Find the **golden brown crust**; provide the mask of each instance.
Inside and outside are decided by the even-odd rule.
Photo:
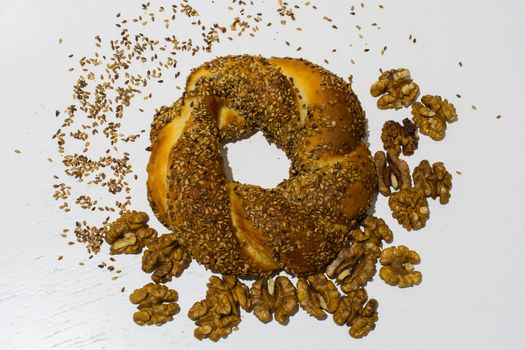
[[[182,101],[170,110],[175,116],[156,118],[157,124],[152,134],[152,152],[148,169],[148,190],[150,202],[160,220],[177,234],[178,239],[201,264],[222,273],[242,275],[268,274],[282,267],[293,274],[318,272],[333,259],[348,236],[349,231],[364,215],[377,191],[377,180],[373,161],[367,148],[361,141],[365,134],[366,121],[359,102],[348,84],[333,74],[307,61],[287,58],[265,58],[245,55],[218,58],[195,69],[189,77]],[[290,178],[272,190],[227,181],[219,144],[248,136],[261,130],[268,140],[284,151],[291,161]]]

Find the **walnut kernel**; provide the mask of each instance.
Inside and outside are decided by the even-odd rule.
[[[415,271],[413,265],[419,264],[421,260],[417,252],[411,250],[405,246],[401,245],[397,247],[389,247],[382,251],[380,262],[383,266],[380,270],[380,276],[387,284],[404,288],[419,284],[422,279],[422,275],[419,271]]]
[[[378,99],[377,104],[378,108],[383,109],[388,109],[392,108],[399,109],[402,107],[408,107],[415,101],[419,93],[419,87],[410,77],[410,73],[408,69],[401,68],[383,72],[378,81],[375,82],[371,87],[370,92],[373,97],[377,97],[383,95]]]
[[[334,322],[338,325],[346,325],[350,326],[351,322],[359,315],[359,311],[365,304],[368,299],[367,291],[363,288],[359,288],[349,292],[348,294],[342,296],[339,301],[338,307],[336,311],[333,315]]]
[[[446,99],[444,100],[439,96],[426,95],[421,98],[421,102],[416,102],[412,107],[413,120],[422,134],[426,135],[437,141],[444,139],[446,128],[446,123],[457,120],[457,114],[454,105]]]
[[[349,334],[354,338],[361,338],[367,335],[371,331],[375,329],[375,324],[378,319],[378,312],[377,314],[378,302],[374,299],[370,299],[364,307],[360,312],[358,317],[353,320],[350,325]]]
[[[180,311],[180,307],[176,302],[178,299],[178,293],[174,290],[172,290],[165,286],[153,283],[149,283],[141,288],[135,290],[129,297],[131,303],[138,304],[139,311],[135,312],[132,319],[139,325],[160,325],[172,320],[174,315]]]
[[[390,188],[392,184],[391,181],[391,170],[389,167],[386,155],[383,151],[377,151],[374,155],[375,168],[377,173],[378,183],[378,191],[384,196],[390,196],[391,192]]]
[[[410,175],[410,170],[407,162],[401,159],[397,156],[389,151],[386,156],[381,150],[375,153],[374,158],[378,180],[378,191],[385,196],[389,196],[391,193],[390,187],[396,189],[407,189],[411,187],[412,183]]]
[[[366,248],[370,250],[372,244],[373,245],[381,249],[382,245],[382,241],[389,243],[391,243],[393,239],[393,234],[391,230],[383,219],[368,215],[362,223],[363,230],[356,228],[351,231],[351,235],[354,241],[361,242],[365,245]],[[376,249],[373,250],[377,251]]]
[[[341,297],[336,311],[333,316],[334,322],[340,326],[345,325],[350,326],[349,333],[353,338],[360,338],[366,335],[375,328],[375,323],[378,319],[378,312],[377,314],[378,302],[374,299],[368,300],[368,296],[366,290],[363,288],[358,288]]]
[[[307,279],[299,278],[297,285],[297,293],[299,304],[308,314],[319,319],[325,319],[326,315],[325,311],[332,313],[336,311],[340,294],[335,285],[322,274],[308,276]]]
[[[424,194],[423,190],[415,188],[409,188],[392,194],[389,199],[389,205],[392,211],[393,217],[403,226],[408,230],[417,230],[422,228],[428,219],[429,213],[428,203]]]
[[[379,257],[378,253],[366,249],[362,257],[359,261],[352,269],[348,276],[344,277],[341,282],[341,290],[346,293],[356,289],[365,285],[372,279],[376,272],[376,264]]]
[[[376,271],[376,264],[379,258],[383,241],[390,242],[393,240],[393,233],[383,220],[369,215],[362,223],[363,229],[358,228],[351,230],[352,244],[349,246],[341,249],[334,261],[327,266],[326,271],[327,276],[331,278],[335,278],[337,282],[341,283],[341,288],[344,292],[348,293],[358,288],[363,286],[372,279]]]
[[[157,237],[157,232],[146,224],[150,220],[147,214],[143,212],[131,211],[122,214],[115,222],[111,223],[105,234],[105,239],[107,243],[111,245],[110,252],[114,254],[139,254],[146,245]]]
[[[152,280],[158,283],[165,283],[171,281],[173,277],[179,276],[182,272],[189,264],[191,260],[190,256],[178,242],[175,234],[164,234],[148,244],[148,248],[144,253],[142,259],[142,268],[144,272],[149,273],[153,271]]]
[[[200,340],[207,338],[213,341],[218,341],[220,338],[228,336],[237,326],[240,322],[240,307],[246,310],[250,308],[249,288],[241,282],[234,276],[223,276],[222,279],[216,276],[211,276],[208,283],[208,288],[205,299],[197,302],[191,307],[188,313],[189,318],[193,320],[198,327],[194,330],[194,336]]]
[[[402,151],[405,156],[413,155],[418,146],[417,126],[409,119],[405,118],[402,125],[396,121],[390,120],[384,123],[381,135],[381,139],[383,143],[384,149],[390,152],[397,157],[399,156]]]
[[[275,280],[262,278],[254,282],[250,291],[252,308],[255,315],[260,321],[266,323],[270,321],[273,314],[277,322],[284,325],[288,322],[290,315],[294,313],[297,309],[298,303],[296,289],[290,280],[284,276],[278,276]]]
[[[423,160],[414,170],[413,174],[414,182],[414,187],[422,189],[427,197],[436,198],[439,196],[440,203],[445,204],[449,202],[450,196],[450,191],[452,187],[452,176],[446,169],[442,162],[437,162],[430,166],[430,164],[427,160]]]

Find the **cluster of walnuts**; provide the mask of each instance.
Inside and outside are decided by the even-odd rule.
[[[133,320],[140,325],[159,325],[172,320],[174,315],[180,311],[180,307],[176,302],[178,298],[177,292],[161,284],[171,281],[173,277],[178,277],[191,261],[191,257],[180,245],[173,234],[164,234],[159,236],[156,230],[148,226],[149,216],[144,212],[132,211],[122,213],[120,217],[106,228],[105,239],[110,246],[110,253],[115,254],[139,254],[143,252],[142,261],[142,270],[147,273],[152,273],[151,277],[154,283],[150,283],[141,288],[135,290],[130,296],[130,301],[138,306],[138,311],[134,313]]]
[[[255,279],[250,288],[235,276],[227,275],[210,277],[205,298],[195,303],[188,312],[189,318],[195,322],[194,336],[200,340],[207,338],[213,341],[226,337],[237,328],[241,320],[241,309],[253,313],[261,322],[266,323],[274,319],[285,326],[300,307],[309,315],[321,320],[330,315],[338,326],[348,326],[348,333],[355,338],[361,338],[373,330],[378,319],[378,301],[369,298],[364,288],[376,273],[376,265],[380,261],[383,266],[379,276],[389,284],[405,287],[417,284],[421,281],[421,274],[412,267],[419,262],[417,254],[402,246],[382,249],[383,242],[391,243],[394,235],[383,220],[369,215],[360,226],[351,231],[348,243],[323,273],[299,276],[295,284],[285,275]],[[174,234],[159,235],[147,225],[149,219],[146,213],[133,211],[124,213],[107,228],[106,239],[113,254],[140,254],[143,249],[142,269],[150,274],[153,282],[135,290],[129,297],[130,301],[138,306],[132,320],[139,325],[161,325],[171,320],[180,310],[177,292],[162,284],[179,276],[192,259],[177,242]]]
[[[195,322],[194,336],[200,340],[207,338],[213,341],[226,337],[238,328],[241,318],[241,310],[252,312],[261,322],[266,323],[274,319],[284,326],[301,307],[310,316],[322,320],[331,316],[337,325],[348,327],[348,333],[355,338],[363,337],[373,330],[378,319],[378,301],[369,297],[365,287],[377,272],[376,267],[380,262],[379,277],[388,284],[402,288],[418,285],[422,280],[422,274],[414,268],[421,260],[418,253],[402,245],[383,248],[383,243],[393,242],[393,233],[383,219],[369,215],[350,233],[346,244],[324,271],[316,274],[297,276],[296,284],[284,275],[261,277],[248,286],[232,275],[210,276],[204,300],[196,301],[188,312],[189,318]],[[371,96],[378,97],[377,106],[381,109],[398,109],[412,106],[412,119],[406,118],[400,123],[389,119],[384,125],[380,136],[385,150],[374,153],[380,193],[387,197],[394,218],[408,230],[417,230],[424,226],[429,216],[428,198],[439,199],[441,204],[449,203],[452,177],[441,161],[431,164],[425,159],[411,173],[408,163],[400,156],[411,156],[417,151],[419,140],[418,132],[439,141],[444,138],[447,123],[457,120],[456,110],[452,104],[438,96],[424,95],[418,103],[419,87],[411,78],[408,69],[395,69],[383,73],[371,88]],[[191,261],[191,257],[178,242],[175,234],[160,235],[148,225],[149,217],[145,212],[123,212],[122,216],[106,228],[105,237],[112,254],[142,254],[142,270],[150,274],[153,282],[135,290],[128,299],[138,307],[132,318],[139,325],[160,325],[172,320],[174,315],[180,312],[177,292],[163,285],[181,274]]]
[[[378,179],[379,191],[382,195],[389,197],[389,204],[394,218],[404,227],[408,230],[418,230],[424,226],[429,217],[429,210],[427,198],[438,199],[442,205],[448,203],[452,186],[452,177],[442,162],[437,162],[431,165],[427,160],[423,160],[414,170],[411,176],[408,164],[400,155],[409,156],[413,155],[418,146],[419,139],[418,132],[428,136],[437,141],[444,138],[447,123],[457,120],[457,116],[455,108],[451,103],[439,96],[426,95],[421,98],[421,102],[416,102],[419,92],[419,86],[413,82],[407,69],[394,69],[383,73],[370,89],[372,96],[381,96],[377,102],[378,108],[383,109],[407,107],[412,106],[412,120],[406,118],[401,123],[391,120],[387,121],[382,128],[381,138],[385,151],[379,151],[374,154]]]
[[[421,102],[416,102],[418,96],[420,91],[419,87],[411,78],[409,70],[404,68],[390,70],[383,72],[377,81],[370,87],[370,92],[373,97],[379,97],[377,101],[377,107],[381,109],[396,109],[412,106],[412,111],[413,121],[421,133],[428,136],[437,141],[444,139],[447,124],[457,120],[457,114],[454,105],[447,100],[439,96],[425,95],[421,98]]]

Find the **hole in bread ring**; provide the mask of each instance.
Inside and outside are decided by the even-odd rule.
[[[148,196],[152,207],[159,220],[177,235],[180,241],[202,265],[220,273],[242,275],[260,275],[283,269],[294,274],[319,272],[332,260],[348,237],[349,230],[359,222],[370,207],[377,192],[377,179],[373,160],[363,140],[366,127],[364,113],[350,85],[332,73],[305,60],[286,58],[270,58],[244,55],[218,58],[195,69],[189,77],[184,95],[171,107],[161,109],[153,122],[151,134],[151,154],[148,166]],[[250,136],[257,131],[262,131],[267,140],[283,150],[291,162],[290,177],[271,190],[230,181],[226,177],[220,148],[222,144]]]

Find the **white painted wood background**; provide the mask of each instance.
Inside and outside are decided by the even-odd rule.
[[[256,39],[248,37],[220,43],[212,54],[179,61],[182,74],[215,55],[243,53],[283,56],[301,56],[324,65],[344,77],[354,74],[354,87],[368,113],[371,149],[378,150],[380,129],[386,119],[407,117],[408,111],[378,111],[367,91],[381,68],[408,67],[424,93],[436,93],[455,101],[460,120],[449,126],[445,140],[437,144],[422,135],[419,151],[409,160],[412,167],[422,159],[444,162],[454,175],[454,188],[449,206],[431,203],[431,217],[425,230],[407,233],[391,218],[384,198],[379,198],[375,214],[385,218],[395,233],[395,244],[405,244],[421,253],[424,281],[419,287],[403,290],[387,286],[377,276],[367,289],[380,302],[380,318],[376,330],[363,340],[355,340],[330,320],[320,322],[299,311],[285,328],[275,323],[263,325],[250,314],[245,314],[237,332],[218,343],[193,339],[193,324],[185,314],[193,302],[202,298],[209,273],[195,263],[179,278],[168,284],[179,292],[182,311],[172,322],[160,327],[137,327],[131,319],[134,308],[126,299],[130,291],[148,282],[149,277],[140,271],[139,256],[117,257],[116,268],[124,270],[119,279],[111,281],[112,274],[96,267],[102,261],[108,262],[107,247],[91,261],[82,245],[68,246],[59,231],[88,215],[75,209],[66,216],[51,197],[52,175],[61,171],[51,136],[58,126],[54,111],[70,102],[71,87],[76,75],[66,72],[72,61],[66,56],[73,52],[76,58],[94,53],[93,37],[99,33],[105,40],[116,37],[114,17],[118,11],[130,17],[140,12],[140,1],[0,0],[0,239],[0,349],[291,349],[346,348],[373,349],[523,349],[525,300],[525,228],[523,211],[525,194],[525,115],[523,105],[525,6],[524,1],[502,1],[446,0],[385,2],[381,11],[377,1],[367,1],[356,17],[349,15],[351,1],[318,2],[319,12],[301,11],[297,21],[285,27],[278,26],[275,1],[262,1],[257,4],[265,19],[273,18],[274,27],[262,30]],[[229,147],[229,160],[237,180],[272,186],[286,176],[287,163],[280,152],[268,148],[263,138],[255,138]],[[148,128],[154,108],[173,102],[181,92],[169,86],[155,89],[153,99],[142,104],[145,113],[129,119],[133,130]],[[203,17],[220,19],[232,15],[226,9],[230,2],[217,0],[211,9],[194,0]],[[134,165],[144,182],[147,140],[142,138],[134,147]],[[133,188],[134,208],[148,211],[144,186]],[[326,14],[341,28],[334,32],[320,17]],[[364,39],[359,39],[354,25],[363,27]],[[416,45],[408,40],[410,33],[418,39]],[[378,52],[385,46],[389,46],[383,57]],[[153,226],[162,231],[160,224],[152,219]],[[370,26],[376,21],[382,29]],[[186,28],[172,28],[177,33]]]

